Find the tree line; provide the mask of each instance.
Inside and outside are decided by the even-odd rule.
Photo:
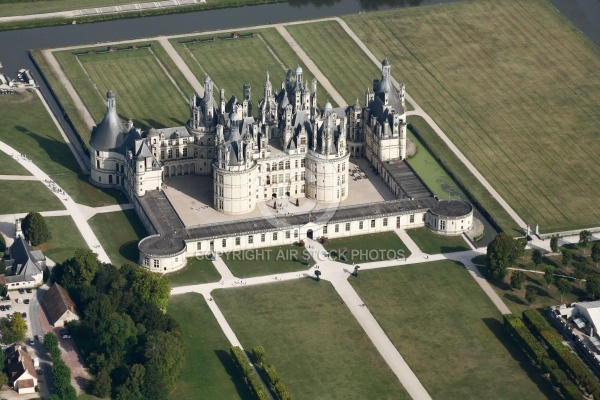
[[[176,384],[184,362],[184,346],[179,325],[173,318],[165,313],[170,291],[168,278],[131,265],[124,265],[120,268],[99,261],[96,254],[89,250],[79,249],[73,257],[57,265],[53,270],[52,277],[54,281],[64,286],[72,296],[80,315],[80,320],[70,322],[69,327],[95,379],[89,392],[97,397],[121,400],[166,399]]]

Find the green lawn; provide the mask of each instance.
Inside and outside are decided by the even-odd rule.
[[[17,162],[12,156],[0,151],[0,174],[5,175],[26,175],[31,176],[31,173]]]
[[[303,68],[304,80],[310,82],[314,77],[287,43],[275,29],[255,30],[255,36],[230,40],[219,39],[219,37],[231,37],[229,33],[219,34],[213,42],[183,44],[178,42],[188,40],[192,38],[178,38],[170,41],[193,73],[203,82],[204,76],[208,73],[216,87],[214,97],[219,102],[219,93],[217,89],[224,88],[227,102],[233,94],[239,99],[243,99],[242,84],[251,83],[251,98],[254,109],[253,116],[258,114],[258,103],[263,97],[266,72],[269,72],[274,94],[280,92],[280,83],[285,80],[285,67],[291,67],[293,72],[298,64]],[[327,100],[328,95],[322,88],[318,88],[318,104],[324,104]],[[195,38],[207,38],[195,36]]]
[[[354,104],[357,98],[362,106],[366,105],[364,94],[367,88],[372,89],[373,79],[379,79],[381,75],[380,67],[376,66],[345,32],[338,22],[333,21],[286,26],[286,28],[300,46],[312,59],[318,67],[349,105]],[[392,69],[392,76],[400,77],[400,69]]]
[[[185,347],[186,360],[178,384],[169,397],[173,400],[220,399],[247,399],[251,396],[229,353],[230,344],[201,295],[195,293],[172,296],[169,302],[168,313],[180,323]]]
[[[198,260],[194,258],[188,258],[186,266],[183,270],[168,274],[171,283],[171,287],[199,284],[203,283],[216,282],[220,280],[221,276],[211,262],[207,260]]]
[[[34,248],[43,251],[44,255],[56,263],[59,263],[74,256],[75,250],[82,248],[87,249],[88,247],[73,220],[70,216],[62,216],[58,217],[44,217],[52,235],[52,240]]]
[[[136,265],[138,262],[139,252],[137,247],[139,240],[147,235],[146,231],[134,210],[125,210],[125,211],[97,214],[88,221],[90,226],[98,238],[113,264],[119,267],[126,263]]]
[[[40,68],[53,91],[59,100],[66,114],[66,119],[71,121],[76,131],[80,138],[89,138],[91,133],[91,127],[87,125],[78,111],[73,100],[69,95],[64,86],[58,78],[55,72],[45,58],[41,50],[37,49],[34,49],[29,52]],[[81,140],[84,142],[84,147],[87,147],[87,140]]]
[[[410,398],[345,305],[341,301],[339,297],[329,282],[323,281],[318,283],[310,278],[257,286],[215,290],[213,296],[244,348],[248,349],[259,344],[265,348],[269,362],[273,364],[294,399],[406,399]]]
[[[291,245],[280,246],[236,252],[225,253],[220,255],[235,277],[243,278],[304,270],[308,268],[314,264],[314,260],[310,257],[308,267],[304,263],[304,250],[302,247]]]
[[[415,170],[419,177],[438,198],[443,199],[456,199],[467,200],[468,197],[452,178],[448,174],[436,159],[423,144],[411,131],[407,129],[407,137],[415,143],[417,147],[417,153],[413,156],[407,159],[408,164]],[[415,117],[411,116],[408,120],[410,121],[414,118],[423,119],[420,117]]]
[[[499,312],[461,264],[449,260],[423,264],[402,266],[397,268],[365,271],[361,273],[360,279],[352,279],[351,283],[433,399],[529,399],[558,398],[550,386],[531,365],[522,352],[505,333]]]
[[[375,233],[377,234],[362,235],[328,240],[324,246],[331,254],[332,258],[351,264],[377,261],[395,259],[401,256],[407,257],[411,254],[406,246],[394,232]],[[340,258],[343,254],[345,257]]]
[[[427,254],[434,254],[464,251],[470,250],[470,248],[465,241],[462,236],[447,236],[437,235],[427,228],[418,228],[414,229],[407,229],[406,232],[422,251]]]
[[[600,163],[596,156],[600,149],[596,131],[600,121],[600,50],[545,0],[482,0],[384,11],[343,17],[349,25],[379,59],[388,54],[394,71],[400,71],[408,91],[474,165],[525,221],[539,222],[542,232],[599,225],[600,209],[597,205],[600,186],[590,184],[600,173]],[[334,41],[321,41],[319,54],[329,54],[330,48],[340,48]]]
[[[151,126],[156,128],[183,125],[189,116],[187,97],[191,94],[191,87],[157,41],[137,45],[152,44],[152,48],[96,54],[94,50],[106,50],[106,47],[87,48],[63,51],[54,53],[62,68],[95,121],[100,121],[106,112],[106,93],[112,89],[117,97],[117,111],[123,120],[131,118],[136,126],[146,128]],[[89,139],[90,132],[79,132],[86,143]],[[82,53],[89,50],[89,54],[77,56],[73,53]],[[124,44],[117,48],[130,47]],[[174,84],[169,78],[173,78]]]
[[[408,120],[426,142],[431,149],[452,172],[454,177],[461,182],[496,221],[501,226],[503,230],[512,235],[520,236],[523,235],[523,230],[482,184],[477,179],[462,162],[448,147],[423,118],[418,116],[409,116]],[[447,181],[445,178],[439,178],[431,185],[441,191],[443,196],[450,198],[456,198],[452,196],[447,196],[450,192],[457,196],[461,193],[465,194],[452,182],[449,176]],[[423,166],[420,166],[418,172],[428,185],[431,180],[431,175],[435,174],[436,168],[431,171],[424,170]],[[420,142],[419,152],[424,152],[431,154]],[[418,167],[420,161],[415,161]],[[419,153],[415,158],[419,159]],[[412,160],[409,160],[412,166]]]
[[[83,176],[79,165],[40,100],[35,94],[25,92],[18,95],[0,96],[0,120],[6,122],[0,126],[0,139],[27,157],[47,174],[77,202],[92,206],[103,206],[126,201],[126,197],[116,190],[107,190],[103,191],[92,186],[87,180],[87,176]],[[20,200],[25,197],[21,195]]]
[[[0,193],[0,214],[22,213],[59,210],[66,209],[61,201],[42,183],[38,181],[14,181],[0,181],[2,187]]]

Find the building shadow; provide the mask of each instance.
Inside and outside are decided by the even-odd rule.
[[[52,161],[68,169],[76,174],[81,174],[82,172],[69,147],[66,143],[53,139],[48,138],[31,131],[27,128],[22,126],[15,126],[15,129],[35,140],[38,144],[40,149],[42,149]]]
[[[528,377],[540,390],[548,399],[557,400],[562,398],[553,388],[550,382],[543,378],[541,372],[533,365],[531,361],[524,352],[507,333],[504,328],[502,323],[498,320],[494,318],[483,318],[482,320],[488,328],[494,335],[498,341],[502,343],[512,357],[526,373]]]

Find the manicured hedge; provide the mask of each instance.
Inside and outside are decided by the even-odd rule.
[[[256,346],[252,348],[253,363],[254,362],[258,372],[259,372],[269,388],[270,391],[276,400],[291,400],[291,397],[283,382],[279,377],[273,365],[267,363],[266,360],[265,349],[261,346]]]
[[[555,361],[551,359],[547,351],[543,348],[539,342],[526,327],[521,319],[511,314],[504,315],[504,327],[513,338],[527,353],[538,367],[542,373],[548,373],[552,384],[557,387],[566,400],[572,400],[581,399],[581,394],[578,388],[569,380],[564,372],[560,369]]]
[[[251,367],[243,351],[240,347],[236,346],[231,346],[230,352],[232,357],[249,386],[252,392],[256,397],[256,399],[263,400],[270,400],[269,396],[265,391],[262,384],[258,378],[253,372]]]
[[[528,327],[542,338],[548,347],[548,352],[551,357],[557,361],[558,365],[565,369],[571,376],[576,383],[583,386],[588,393],[600,393],[600,385],[594,374],[588,368],[571,350],[571,349],[563,344],[563,337],[553,329],[549,323],[540,313],[535,310],[528,310],[523,313],[523,318]]]

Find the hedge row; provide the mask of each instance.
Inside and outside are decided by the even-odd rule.
[[[256,399],[263,400],[270,400],[269,396],[265,391],[262,384],[258,378],[253,372],[251,367],[246,358],[243,351],[240,347],[236,346],[232,346],[230,350],[231,355],[250,388],[251,392],[256,396]]]
[[[504,325],[509,334],[523,348],[542,372],[549,374],[550,380],[554,387],[558,387],[560,392],[566,400],[581,400],[581,394],[578,388],[568,379],[566,375],[550,357],[547,351],[541,345],[527,328],[520,318],[511,314],[504,315]]]
[[[254,346],[252,350],[253,361],[262,377],[265,381],[276,400],[291,400],[291,396],[287,390],[283,382],[279,377],[273,365],[266,363],[265,352],[263,346]]]
[[[542,338],[548,347],[548,352],[558,363],[562,367],[567,370],[577,384],[584,386],[588,393],[600,394],[600,385],[595,376],[583,362],[572,352],[570,348],[564,345],[562,336],[554,330],[545,318],[535,310],[528,310],[523,312],[523,318],[528,327]]]
[[[75,389],[71,384],[71,372],[68,366],[64,362],[61,357],[61,352],[58,345],[58,338],[52,333],[47,333],[44,337],[44,345],[50,354],[53,361],[52,373],[55,386],[55,392],[61,400],[77,400],[77,394]]]

